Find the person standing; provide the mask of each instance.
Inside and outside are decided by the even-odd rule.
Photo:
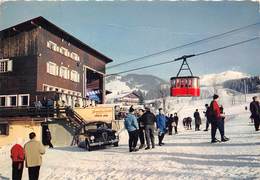
[[[254,121],[255,131],[259,131],[260,117],[260,107],[259,103],[258,98],[259,97],[255,96],[254,95],[253,100],[250,104],[250,108],[251,116],[250,116]]]
[[[134,110],[135,109],[131,108],[129,109],[129,113],[126,117],[124,123],[125,128],[128,132],[129,136],[129,152],[138,151],[138,149],[136,147],[138,141],[139,129],[137,119],[135,115],[134,114]]]
[[[12,180],[20,180],[22,179],[22,175],[24,166],[24,162],[25,156],[23,147],[17,142],[13,147],[12,145],[11,151],[12,167]]]
[[[172,131],[175,123],[174,122],[173,114],[170,114],[170,116],[167,122],[168,130],[168,134],[171,135],[172,135]]]
[[[145,135],[145,130],[143,118],[144,111],[143,109],[139,109],[138,116],[139,116],[137,120],[138,120],[139,130],[139,134],[140,144],[139,149],[140,149],[144,148],[145,144],[145,138],[144,133]]]
[[[151,148],[150,144],[151,146],[152,144],[152,148],[155,148],[155,146],[154,134],[156,118],[155,116],[150,110],[150,108],[146,107],[146,111],[143,115],[142,117],[143,119],[145,130],[146,145],[147,145],[145,149],[145,150],[149,150]]]
[[[53,144],[51,143],[51,139],[52,139],[50,130],[47,128],[46,130],[46,134],[47,146],[48,144],[49,148],[53,148]]]
[[[159,110],[159,114],[156,117],[156,123],[158,131],[158,135],[159,145],[160,146],[164,145],[163,141],[166,130],[166,118],[164,114],[163,115],[163,111],[161,107]]]
[[[222,123],[222,118],[220,108],[217,101],[219,97],[218,95],[214,94],[213,99],[213,100],[210,105],[211,111],[211,116],[212,120],[211,125],[211,143],[215,143],[219,141],[215,138],[216,132],[216,131],[218,128],[221,136],[221,141],[224,142],[228,141],[229,139],[224,136],[224,131]]]
[[[210,106],[209,108],[208,104],[205,104],[206,111],[204,112],[206,119],[206,127],[204,131],[208,131],[209,126],[210,122]]]
[[[36,134],[33,132],[29,134],[30,141],[27,142],[24,147],[25,155],[26,167],[28,168],[29,180],[37,180],[39,179],[39,175],[40,167],[42,163],[42,156],[45,152],[45,149],[41,142],[36,140]]]
[[[200,131],[201,119],[200,115],[198,111],[198,109],[196,109],[195,113],[194,111],[195,125],[195,131]]]
[[[177,113],[174,113],[174,117],[173,117],[175,125],[174,127],[175,133],[176,134],[178,134],[178,129],[177,131],[178,125],[178,123],[179,119]]]

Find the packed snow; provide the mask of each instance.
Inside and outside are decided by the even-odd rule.
[[[119,147],[109,147],[89,152],[77,147],[57,147],[53,149],[47,149],[46,153],[43,157],[43,164],[41,168],[40,175],[40,180],[66,180],[117,179],[152,179],[156,180],[161,179],[260,179],[260,133],[254,131],[254,128],[249,119],[249,113],[244,108],[245,104],[241,104],[235,106],[225,107],[227,118],[225,126],[226,136],[230,138],[230,141],[224,143],[210,144],[210,131],[206,132],[202,131],[196,132],[193,130],[184,130],[181,120],[179,123],[179,134],[165,137],[165,145],[148,151],[142,150],[132,153],[128,153],[127,138],[127,134],[124,130],[120,135],[120,143]],[[11,163],[9,155],[9,147],[0,149],[0,179],[9,179],[11,176]],[[183,108],[180,112],[181,118],[188,115],[192,115],[193,111],[197,104],[195,103]],[[28,179],[27,169],[24,168],[23,179]],[[205,129],[205,121],[201,128]]]

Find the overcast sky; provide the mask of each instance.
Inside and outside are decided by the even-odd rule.
[[[246,1],[244,2],[6,2],[0,5],[0,30],[24,21],[38,16],[42,16],[92,47],[96,49],[114,60],[111,65],[177,46],[247,25],[260,22],[259,3]],[[192,58],[189,62],[194,74],[197,75],[220,72],[230,70],[235,70],[255,75],[260,75],[260,39],[243,45]],[[111,73],[165,61],[187,54],[197,53],[251,38],[259,36],[260,25],[259,25],[243,31],[211,41],[161,55],[146,59],[137,63],[130,64],[106,70]],[[156,75],[166,80],[177,73],[180,63],[174,63],[160,66],[149,69],[134,72],[134,73],[151,74]]]

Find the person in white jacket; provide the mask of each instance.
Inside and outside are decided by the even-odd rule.
[[[29,180],[37,180],[39,179],[39,175],[40,167],[42,163],[42,156],[45,152],[45,149],[41,142],[36,140],[36,134],[33,132],[29,134],[30,141],[27,142],[24,147],[25,154],[25,158],[26,166],[28,169],[29,176]]]

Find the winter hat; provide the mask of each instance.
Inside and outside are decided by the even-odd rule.
[[[214,94],[213,97],[214,100],[219,98],[220,97],[216,94]]]

